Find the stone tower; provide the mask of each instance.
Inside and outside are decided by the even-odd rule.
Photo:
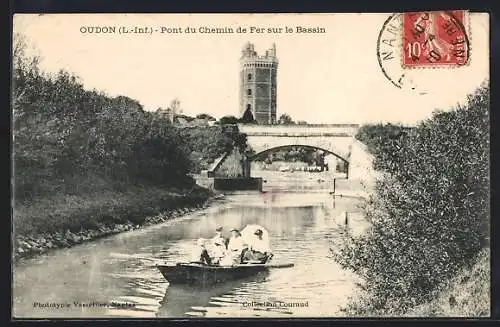
[[[278,60],[276,56],[276,49],[275,44],[263,55],[259,56],[255,50],[254,45],[249,42],[244,46],[240,60],[240,117],[242,117],[247,110],[251,112],[255,120],[260,124],[276,124],[277,90],[277,76]]]

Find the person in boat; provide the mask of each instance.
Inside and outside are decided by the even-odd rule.
[[[231,231],[232,235],[228,243],[228,252],[232,262],[232,264],[241,264],[243,260],[244,253],[245,253],[248,247],[241,234],[238,229],[232,229]]]
[[[221,237],[222,238],[215,239],[213,240],[212,263],[217,265],[221,263],[222,260],[226,257],[227,253],[227,251],[224,239]]]
[[[223,228],[220,226],[216,228],[216,235],[212,238],[212,242],[215,247],[215,245],[216,242],[222,242],[223,245],[227,248],[228,243],[228,239],[223,236],[222,234]]]
[[[197,240],[197,246],[194,250],[192,254],[191,262],[196,263],[206,264],[208,265],[212,264],[212,261],[205,246],[205,240],[201,238]]]
[[[257,262],[264,263],[272,257],[272,253],[268,241],[263,239],[263,232],[261,229],[257,229],[254,234],[256,236],[254,240],[249,245],[248,250],[245,252],[243,262]]]

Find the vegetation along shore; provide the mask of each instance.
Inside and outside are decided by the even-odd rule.
[[[366,205],[365,213],[372,226],[369,232],[360,236],[347,235],[343,246],[334,251],[336,260],[344,267],[357,273],[364,281],[360,286],[361,293],[345,310],[347,316],[404,316],[411,315],[430,316],[434,315],[447,316],[463,315],[481,317],[490,315],[489,297],[490,272],[489,251],[490,242],[489,133],[489,87],[486,83],[469,96],[465,104],[459,105],[451,111],[436,111],[433,116],[413,127],[407,127],[390,124],[369,125],[360,128],[357,138],[368,146],[375,159],[374,166],[380,173],[372,201]]]
[[[191,176],[207,168],[218,157],[235,147],[244,148],[246,143],[245,136],[233,129],[224,129],[222,125],[182,128],[173,125],[161,112],[145,111],[139,102],[124,96],[111,97],[97,90],[86,90],[77,76],[65,71],[54,74],[43,72],[39,67],[40,58],[27,55],[26,44],[21,35],[15,35],[13,60],[13,152],[14,174],[13,187],[14,199],[13,208],[14,258],[21,258],[44,252],[49,249],[69,246],[114,233],[165,220],[207,204],[213,193],[196,185]]]

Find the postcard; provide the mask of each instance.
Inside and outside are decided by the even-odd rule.
[[[12,235],[12,318],[253,318],[380,317],[490,317],[489,14],[459,10],[397,13],[177,14],[15,14],[13,20],[12,65],[13,202]]]

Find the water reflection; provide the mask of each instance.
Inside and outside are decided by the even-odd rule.
[[[238,292],[234,293],[233,291],[247,282],[252,281],[264,281],[269,274],[266,272],[260,272],[258,275],[243,279],[228,282],[216,285],[169,285],[164,298],[161,302],[163,305],[158,312],[157,316],[176,317],[182,317],[188,315],[204,316],[207,312],[206,305],[221,306],[238,304],[240,302],[239,298],[240,294]]]
[[[340,239],[342,231],[337,224],[343,212],[349,211],[353,229],[363,221],[356,208],[357,201],[353,199],[338,199],[334,209],[327,195],[305,194],[280,194],[278,203],[272,204],[264,202],[260,195],[230,196],[226,202],[201,214],[192,214],[183,219],[117,235],[94,242],[52,252],[17,265],[14,270],[13,312],[16,317],[136,317],[197,316],[211,317],[226,316],[240,317],[273,316],[335,316],[339,314],[338,307],[345,303],[357,278],[341,269],[330,257],[331,240]],[[174,263],[182,261],[189,255],[197,237],[211,238],[217,225],[223,226],[226,233],[233,227],[241,228],[247,224],[260,224],[269,231],[276,262],[294,262],[293,268],[273,269],[266,274],[202,289],[191,286],[171,286],[153,265],[156,263]],[[34,307],[33,302],[48,303],[83,303],[100,302],[110,304],[105,307],[78,307],[74,305],[61,309]],[[307,307],[265,307],[244,305],[254,303],[308,303]]]

